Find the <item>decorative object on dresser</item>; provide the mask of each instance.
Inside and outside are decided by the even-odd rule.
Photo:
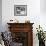
[[[11,32],[12,37],[12,41],[16,44],[13,45],[16,46],[14,45],[18,46],[16,45],[21,46],[33,46],[33,29],[32,31],[33,26],[32,28],[33,23],[6,23],[10,26],[8,27],[10,32]],[[13,43],[12,42],[12,44],[13,44]]]
[[[11,23],[18,23],[20,22],[16,19],[9,19],[11,20],[7,22]]]

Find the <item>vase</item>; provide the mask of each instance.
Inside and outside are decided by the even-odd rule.
[[[45,41],[41,40],[39,40],[39,46],[45,46]]]

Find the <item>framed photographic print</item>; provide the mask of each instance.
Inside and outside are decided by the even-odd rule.
[[[27,16],[27,5],[14,5],[14,16]]]

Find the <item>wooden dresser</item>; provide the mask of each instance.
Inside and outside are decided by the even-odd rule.
[[[8,27],[9,29],[10,32],[11,30],[12,36],[13,41],[20,43],[24,44],[20,46],[33,46],[33,30],[31,29],[33,29],[32,25],[34,24],[32,23],[6,23],[10,26]]]

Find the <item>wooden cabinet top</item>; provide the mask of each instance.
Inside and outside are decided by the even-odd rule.
[[[6,23],[9,25],[33,25],[35,23]]]

